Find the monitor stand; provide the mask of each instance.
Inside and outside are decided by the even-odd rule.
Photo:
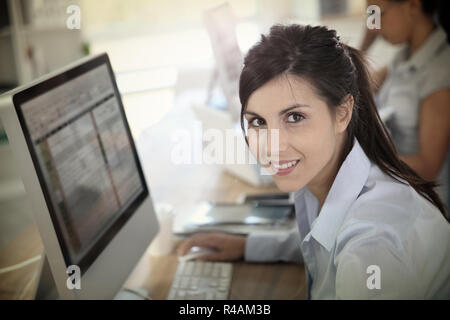
[[[34,297],[34,299],[39,300],[58,300],[59,298],[56,286],[49,264],[48,259],[44,251],[42,260],[39,280]],[[114,299],[117,300],[151,300],[146,289],[140,288],[139,289],[123,288],[116,296]]]
[[[35,294],[35,300],[54,300],[59,299],[59,297],[56,286],[48,261],[47,255],[43,251],[43,255],[40,273],[39,280]]]

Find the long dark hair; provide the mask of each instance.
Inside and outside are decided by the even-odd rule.
[[[239,91],[241,106],[241,126],[244,131],[244,114],[250,95],[256,90],[272,79],[283,74],[289,74],[305,79],[311,83],[317,92],[326,102],[329,108],[334,108],[341,104],[344,98],[349,94],[353,96],[354,102],[352,117],[347,129],[347,136],[343,153],[344,159],[353,147],[354,136],[358,140],[367,157],[385,173],[400,182],[411,185],[417,192],[433,204],[445,215],[445,209],[439,197],[434,190],[435,183],[423,179],[405,163],[399,158],[394,145],[387,130],[378,114],[372,91],[372,82],[366,67],[365,59],[358,50],[340,42],[335,31],[322,26],[314,26],[293,24],[287,26],[275,25],[271,28],[269,35],[261,35],[261,40],[250,49],[244,60],[244,66],[240,76]]]

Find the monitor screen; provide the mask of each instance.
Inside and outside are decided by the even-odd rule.
[[[79,265],[83,273],[111,240],[148,194],[147,188],[109,61],[107,55],[102,55],[17,94],[13,99],[41,185],[66,263]]]

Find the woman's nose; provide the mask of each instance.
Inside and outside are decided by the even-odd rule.
[[[257,149],[258,159],[263,165],[268,164],[271,160],[278,159],[280,153],[286,151],[288,147],[288,143],[286,135],[278,128],[272,128],[274,129],[259,130],[255,138],[253,145],[254,146],[253,150]]]
[[[267,139],[267,146],[268,152],[270,157],[277,156],[281,153],[287,150],[289,145],[288,141],[288,137],[285,133],[284,130],[278,129],[280,128],[276,128],[274,129],[270,129],[269,132]]]

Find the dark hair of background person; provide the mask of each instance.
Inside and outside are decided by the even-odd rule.
[[[379,116],[371,88],[371,79],[366,67],[365,59],[358,50],[340,42],[335,30],[323,26],[293,25],[273,25],[268,35],[262,35],[260,41],[251,48],[244,59],[244,66],[241,73],[239,85],[239,93],[241,105],[241,126],[245,135],[244,120],[244,115],[250,95],[256,90],[272,79],[283,74],[288,74],[304,79],[311,83],[317,94],[324,99],[328,106],[332,110],[339,106],[349,94],[353,96],[354,102],[352,117],[346,131],[347,135],[341,161],[343,161],[353,147],[354,136],[356,137],[368,158],[384,172],[401,183],[407,183],[439,209],[445,218],[445,208],[435,190],[436,182],[423,180],[418,174],[405,163],[399,159],[397,152],[388,132]]]
[[[450,9],[449,5],[450,1],[446,0],[421,0],[422,10],[425,14],[433,18],[436,14],[437,21],[442,27],[445,31],[447,35],[447,42],[450,43]],[[409,0],[389,0],[392,2],[404,2]]]

